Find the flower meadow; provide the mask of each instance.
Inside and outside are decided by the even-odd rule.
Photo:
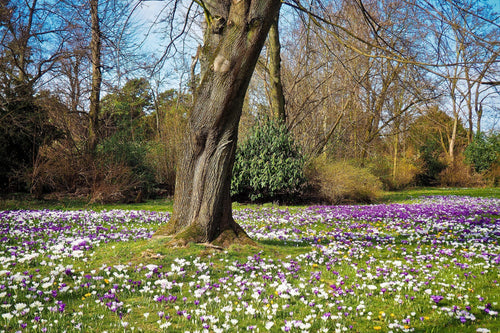
[[[115,210],[98,212],[84,211],[21,210],[0,212],[0,332],[11,332],[326,332],[499,332],[500,270],[500,199],[451,196],[420,197],[415,203],[356,206],[319,206],[292,209],[266,208],[234,210],[234,217],[257,243],[259,247],[235,246],[223,251],[193,244],[185,248],[172,249],[165,246],[168,239],[151,238],[157,228],[169,221],[169,213]]]

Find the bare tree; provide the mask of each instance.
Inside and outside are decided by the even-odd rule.
[[[97,134],[99,130],[99,120],[100,98],[101,85],[102,81],[101,64],[101,32],[99,24],[99,0],[89,0],[91,19],[91,55],[92,77],[89,116],[88,139],[88,150],[90,154],[94,155],[97,144]]]
[[[271,27],[269,33],[269,45],[268,45],[270,57],[269,66],[269,71],[271,91],[271,109],[274,116],[275,117],[284,123],[286,122],[285,101],[281,76],[281,47],[279,33],[278,18],[277,16]]]
[[[461,120],[467,121],[468,127],[468,133],[467,138],[470,143],[473,138],[474,122],[473,118],[476,117],[476,130],[480,130],[483,107],[486,107],[485,99],[492,93],[498,96],[498,92],[491,90],[491,86],[485,85],[485,81],[494,80],[498,73],[495,69],[498,65],[499,53],[498,36],[499,26],[497,16],[493,11],[490,5],[483,1],[448,1],[428,2],[408,1],[408,5],[412,6],[419,16],[425,18],[421,21],[428,33],[422,38],[433,51],[427,53],[425,62],[435,64],[434,74],[442,79],[441,90],[447,98],[443,100],[443,108],[449,112],[453,120],[453,126],[448,144],[447,157],[449,163],[454,163],[456,152],[457,129]],[[490,79],[486,79],[484,75],[489,75]]]
[[[24,170],[28,170],[33,166],[40,147],[45,141],[50,141],[50,136],[44,127],[49,124],[43,109],[36,105],[36,92],[44,83],[44,77],[58,66],[59,60],[65,57],[64,46],[66,35],[64,28],[64,22],[58,17],[50,17],[54,9],[54,4],[35,0],[15,1],[4,1],[0,3],[0,133],[0,158],[2,162],[0,173],[0,186],[7,188],[7,178]],[[46,40],[50,40],[50,45],[44,45]]]

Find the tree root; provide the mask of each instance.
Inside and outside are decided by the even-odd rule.
[[[221,250],[227,249],[232,245],[244,245],[257,246],[257,245],[236,222],[233,222],[212,241],[207,241],[205,234],[201,228],[195,224],[188,226],[172,236],[172,238],[166,245],[171,248],[182,247],[187,247],[189,243],[193,243],[205,246],[206,247]],[[165,236],[166,231],[171,231],[171,227],[167,228],[162,228],[153,235],[153,239],[159,239],[171,236]]]
[[[202,244],[198,244],[204,246],[207,248],[214,249],[222,251],[226,249],[225,248],[211,244],[212,243],[200,243]]]
[[[233,223],[232,228],[225,229],[216,239],[211,242],[211,244],[224,248],[228,248],[234,244],[243,245],[258,246],[246,233],[237,223]]]
[[[148,249],[141,253],[140,258],[157,259],[163,259],[165,256],[158,253],[153,252],[153,250],[149,249]]]

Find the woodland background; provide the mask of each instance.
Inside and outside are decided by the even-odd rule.
[[[290,6],[281,12],[278,31],[281,60],[278,67],[273,59],[275,43],[268,41],[261,55],[248,92],[240,124],[239,143],[233,175],[232,195],[238,200],[267,201],[372,202],[381,190],[396,190],[414,186],[447,186],[451,187],[498,186],[500,178],[500,84],[500,19],[494,8],[486,1],[418,1],[390,0],[365,2],[345,0],[325,4],[323,17],[333,28],[326,30],[318,25],[314,17],[294,12]],[[28,192],[39,198],[78,197],[94,202],[129,202],[172,195],[175,187],[176,159],[182,152],[182,139],[198,78],[197,48],[202,42],[203,16],[190,2],[164,1],[153,16],[149,3],[112,0],[45,1],[29,0],[0,0],[0,192],[5,196],[19,192]],[[92,81],[92,4],[98,9],[102,83],[97,123],[90,120]],[[272,83],[277,70],[281,79],[284,113],[274,111],[273,96],[276,92]],[[394,58],[395,51],[404,49],[404,61]],[[95,135],[96,146],[89,150],[89,139]],[[367,21],[366,12],[374,17]]]

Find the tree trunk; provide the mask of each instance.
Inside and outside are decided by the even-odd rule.
[[[479,134],[481,133],[481,122],[483,111],[483,109],[482,104],[478,104],[480,105],[476,105],[476,113],[477,117],[476,126],[476,133]]]
[[[284,124],[286,123],[285,102],[281,77],[281,59],[280,54],[281,47],[279,37],[278,22],[278,18],[277,16],[270,28],[269,33],[269,45],[270,57],[269,70],[271,85],[271,107],[273,116]]]
[[[457,103],[456,98],[457,98],[456,94],[456,90],[458,81],[455,77],[452,82],[451,91],[452,105],[453,121],[453,125],[451,135],[449,139],[448,154],[448,161],[451,166],[454,162],[455,151],[454,151],[456,140],[457,131],[459,118],[459,112]]]
[[[400,129],[396,128],[396,133],[394,137],[394,146],[393,166],[392,179],[394,184],[392,185],[396,186],[398,185],[397,182],[397,178],[398,172],[397,174],[398,168],[398,154],[399,134],[399,130]]]
[[[100,93],[102,79],[101,66],[101,41],[98,12],[98,0],[90,0],[91,26],[91,48],[92,60],[91,58],[92,66],[92,80],[90,100],[89,120],[88,137],[88,150],[91,155],[94,155],[97,144],[98,120],[99,115]]]
[[[202,243],[210,242],[216,245],[226,247],[235,242],[244,243],[252,242],[240,226],[233,220],[230,193],[231,176],[237,140],[238,126],[244,99],[254,68],[271,25],[279,12],[280,0],[226,0],[224,1],[204,1],[207,21],[204,44],[201,54],[202,79],[197,89],[193,108],[190,114],[184,140],[184,151],[178,164],[174,202],[174,211],[170,222],[158,231],[156,235],[173,235],[171,246],[184,245],[190,242]]]

